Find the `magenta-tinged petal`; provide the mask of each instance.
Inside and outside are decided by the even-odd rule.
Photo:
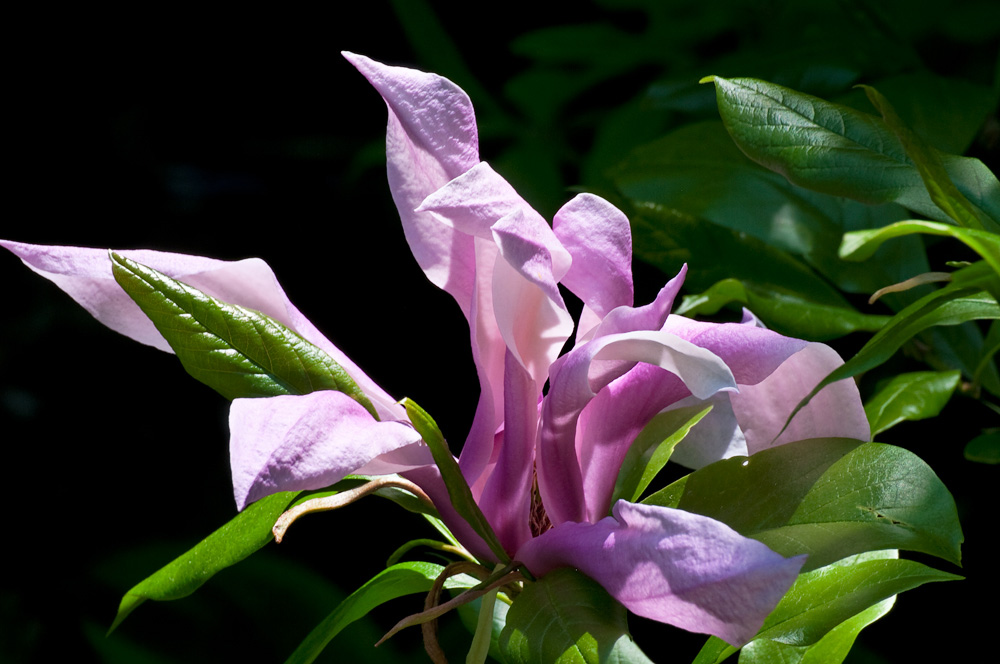
[[[498,458],[478,502],[483,512],[492,525],[505,550],[512,552],[531,537],[529,522],[533,473],[534,450],[538,420],[539,386],[509,351],[505,364],[504,397],[504,425]]]
[[[722,359],[731,370],[739,385],[748,385],[758,383],[769,375],[789,357],[806,346],[809,342],[784,336],[767,329],[741,323],[716,323],[697,321],[671,314],[662,329],[709,350]]]
[[[344,368],[372,401],[383,420],[403,418],[401,407],[348,357],[328,340],[288,299],[270,267],[261,259],[253,258],[236,261],[224,261],[205,257],[148,250],[115,250],[120,254],[180,281],[222,301],[256,310],[275,319],[327,353]],[[115,281],[107,249],[36,245],[0,240],[0,245],[17,255],[29,268],[57,285],[106,326],[137,341],[171,353],[172,349],[148,318]]]
[[[586,519],[586,505],[576,444],[578,420],[582,411],[600,390],[641,361],[668,371],[678,377],[692,394],[704,399],[721,390],[736,388],[736,384],[728,368],[719,358],[708,351],[664,331],[639,331],[598,337],[559,358],[550,371],[550,389],[543,403],[542,424],[537,453],[537,468],[540,492],[552,523],[557,524],[566,521],[580,521]]]
[[[561,282],[601,319],[618,306],[633,306],[633,288],[631,268],[632,246],[629,222],[623,213],[604,199],[590,194],[580,194],[563,206],[555,215],[553,221],[554,233],[572,256],[572,266]]]
[[[472,238],[443,224],[430,213],[414,211],[427,196],[479,163],[478,134],[473,107],[467,95],[456,85],[443,77],[406,68],[387,66],[360,55],[344,52],[343,56],[363,74],[382,96],[388,108],[388,121],[386,143],[388,181],[411,251],[429,279],[454,297],[467,317],[470,313],[475,282],[475,259]]]
[[[753,453],[788,442],[817,437],[842,437],[870,440],[870,430],[857,387],[853,379],[845,379],[829,385],[817,394],[804,409],[798,412],[781,435],[777,437],[793,409],[824,377],[844,363],[839,355],[830,347],[820,343],[809,343],[806,347],[794,354],[764,380],[754,385],[740,386],[740,393],[732,396],[733,409],[745,437],[749,452]]]
[[[421,442],[420,436],[410,425],[395,421],[379,422],[354,400],[339,392],[321,391],[299,396],[290,395],[267,398],[233,400],[230,411],[230,450],[234,492],[238,508],[242,509],[249,503],[279,491],[317,489],[330,485],[370,463],[381,455]],[[428,452],[424,457],[424,463],[433,463]],[[405,464],[396,463],[397,471]]]
[[[542,575],[561,567],[575,567],[598,582],[631,612],[694,632],[714,635],[737,647],[753,639],[766,617],[794,581],[806,556],[786,559],[755,540],[742,536],[721,522],[685,511],[618,501],[612,515],[596,523],[564,523],[527,542],[515,555],[534,575]]]

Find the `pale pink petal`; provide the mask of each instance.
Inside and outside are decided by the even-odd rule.
[[[794,581],[806,557],[784,558],[756,540],[744,537],[719,521],[683,511],[618,501],[612,515],[596,523],[564,523],[526,543],[515,555],[534,575],[542,575],[561,567],[574,567],[601,584],[614,597],[633,613],[695,632],[712,634],[737,647],[746,643],[757,633],[766,617]]]
[[[270,316],[324,351],[343,367],[375,405],[380,417],[387,419],[403,418],[403,411],[389,395],[363,372],[354,362],[335,346],[290,302],[270,267],[262,259],[252,258],[236,261],[225,261],[199,256],[148,250],[115,250],[119,254],[171,277],[222,301],[255,310]],[[17,255],[29,268],[57,285],[106,326],[137,341],[171,353],[172,349],[150,320],[114,279],[108,249],[36,245],[0,240],[0,245]]]
[[[344,52],[343,56],[363,74],[382,96],[388,108],[388,121],[386,141],[388,179],[393,198],[399,212],[406,238],[415,258],[431,282],[453,295],[466,316],[470,317],[475,281],[475,254],[471,237],[445,225],[428,213],[414,211],[427,196],[478,163],[478,134],[473,107],[467,95],[451,81],[437,75],[400,67],[387,66],[360,55]]]
[[[816,395],[805,408],[798,412],[781,435],[778,435],[795,406],[824,378],[843,363],[839,355],[830,347],[820,343],[809,343],[806,347],[794,354],[767,378],[755,385],[739,386],[740,393],[732,396],[733,409],[745,436],[748,450],[752,453],[789,442],[816,437],[843,437],[870,440],[870,429],[854,379],[845,379],[829,385]]]
[[[378,422],[360,404],[340,392],[318,391],[306,395],[234,400],[230,410],[230,451],[235,499],[239,509],[256,500],[279,491],[318,489],[332,484],[364,467],[379,456],[410,445],[422,445],[420,435],[408,424],[396,421]],[[424,463],[433,463],[428,452],[424,459]],[[406,464],[398,463],[393,466],[400,470]]]

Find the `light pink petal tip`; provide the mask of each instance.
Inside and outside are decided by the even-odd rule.
[[[515,555],[533,574],[543,575],[559,567],[575,567],[601,584],[614,597],[633,613],[695,632],[714,635],[737,647],[753,639],[766,617],[795,580],[806,556],[786,559],[755,540],[744,537],[717,520],[679,510],[618,501],[612,515],[596,523],[564,523],[527,542]]]
[[[268,264],[259,258],[227,261],[199,256],[150,250],[114,250],[119,254],[186,284],[222,301],[258,311],[278,321],[328,354],[343,367],[373,402],[382,418],[401,418],[402,409],[344,353],[334,345],[291,303]],[[37,245],[1,240],[0,245],[19,257],[30,269],[54,283],[104,325],[136,341],[172,353],[172,349],[150,320],[114,279],[108,249]]]
[[[234,400],[230,410],[230,453],[235,497],[239,510],[255,500],[280,491],[319,489],[334,483],[386,455],[387,464],[396,461],[394,469],[379,468],[379,472],[393,472],[432,462],[429,453],[400,455],[393,459],[391,453],[422,441],[420,436],[410,425],[394,421],[378,422],[360,404],[340,392],[320,391],[304,395]]]

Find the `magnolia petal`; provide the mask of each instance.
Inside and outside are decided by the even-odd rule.
[[[513,552],[532,536],[529,522],[533,473],[534,449],[538,420],[539,385],[508,351],[504,383],[504,425],[498,458],[478,502],[483,512],[491,524],[505,550]]]
[[[561,567],[575,567],[596,581],[633,613],[691,631],[715,635],[735,646],[744,645],[758,632],[766,617],[794,581],[806,556],[786,559],[759,542],[742,536],[718,520],[678,510],[618,501],[612,515],[596,523],[564,523],[527,542],[515,555],[534,575],[542,575]]]
[[[682,316],[670,315],[662,329],[710,351],[722,359],[732,372],[739,386],[757,384],[771,374],[788,358],[807,346],[809,342],[785,336],[764,328],[741,323],[714,323],[691,320]]]
[[[278,321],[325,352],[344,368],[375,405],[381,418],[392,419],[402,418],[402,410],[389,395],[370,378],[346,355],[329,341],[289,300],[270,267],[262,259],[252,258],[236,261],[226,261],[198,256],[149,250],[115,250],[121,255],[165,274],[222,301],[258,311]],[[132,339],[170,353],[172,349],[150,320],[114,279],[108,249],[37,245],[1,240],[0,245],[17,255],[29,268],[57,285],[103,324]]]
[[[630,225],[625,215],[608,201],[591,194],[580,194],[563,206],[554,216],[553,229],[556,236],[572,257],[572,265],[561,282],[601,319],[614,309],[621,306],[631,307],[633,303],[633,287],[631,267],[632,249]]]
[[[623,459],[638,435],[654,416],[690,392],[677,376],[652,365],[640,363],[598,392],[596,397],[582,410],[576,434],[576,450],[583,478],[583,488],[586,505],[585,521],[595,522],[608,514],[615,484]]]
[[[756,385],[740,386],[740,393],[732,396],[733,411],[745,436],[749,454],[789,442],[816,437],[843,437],[870,440],[870,431],[857,386],[852,379],[845,379],[829,385],[817,394],[808,405],[797,413],[785,430],[781,431],[794,408],[824,377],[844,363],[836,351],[822,343],[810,343],[801,350],[792,355],[777,369]]]
[[[386,146],[388,181],[412,253],[430,281],[453,296],[466,316],[470,316],[475,278],[475,260],[472,238],[443,224],[430,213],[414,211],[427,196],[479,163],[477,127],[472,103],[462,89],[443,77],[406,68],[387,66],[360,55],[344,52],[343,56],[363,74],[382,96],[388,108]]]
[[[421,442],[421,436],[407,424],[395,421],[378,422],[360,404],[340,392],[319,391],[305,395],[233,400],[230,411],[230,451],[234,490],[237,506],[241,510],[249,503],[279,491],[318,489],[334,483],[365,466],[381,455]],[[397,458],[393,467],[398,470],[415,460]],[[423,458],[423,463],[433,463],[428,451]]]
[[[550,390],[543,403],[542,424],[537,453],[537,468],[540,492],[552,523],[585,520],[586,505],[576,444],[578,419],[581,413],[598,392],[641,361],[668,371],[678,377],[688,390],[675,398],[686,396],[688,391],[704,399],[721,390],[734,389],[736,384],[727,366],[713,353],[667,332],[643,330],[598,337],[558,359],[550,369]]]

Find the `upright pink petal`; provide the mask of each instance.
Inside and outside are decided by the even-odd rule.
[[[360,404],[340,392],[318,391],[306,395],[234,400],[230,410],[230,451],[235,498],[239,509],[256,500],[279,491],[316,489],[325,487],[362,468],[377,458],[410,445],[422,445],[420,435],[408,424],[394,421],[378,422]],[[381,472],[395,471],[434,462],[425,448],[423,454],[407,454],[394,468],[382,467]]]
[[[381,418],[401,419],[403,411],[388,394],[372,380],[346,355],[335,346],[290,302],[270,267],[261,259],[253,258],[236,261],[225,261],[198,256],[149,250],[115,250],[119,254],[145,265],[227,303],[243,306],[270,316],[324,351],[343,367],[373,402]],[[167,352],[174,352],[149,319],[114,279],[108,249],[36,245],[0,240],[0,245],[17,255],[29,268],[57,285],[103,324],[135,340]]]
[[[471,309],[475,282],[475,258],[472,237],[442,224],[429,213],[415,211],[427,196],[479,163],[478,134],[473,107],[467,95],[451,81],[437,75],[400,67],[387,66],[360,55],[344,52],[343,56],[363,74],[382,96],[388,108],[388,121],[386,143],[388,180],[411,251],[429,279],[454,297],[468,318]]]
[[[721,522],[685,511],[618,501],[612,515],[596,523],[564,523],[527,542],[516,554],[516,559],[524,563],[533,574],[542,575],[561,567],[575,567],[600,584],[631,612],[694,632],[712,634],[737,647],[746,643],[757,633],[767,616],[794,581],[806,556],[785,559],[754,539],[743,537]]]
[[[622,306],[629,307],[633,306],[633,288],[631,267],[632,249],[630,226],[624,214],[604,199],[591,194],[580,194],[563,206],[553,218],[553,229],[556,236],[572,256],[572,265],[561,283],[582,300],[585,308],[581,315],[577,338],[581,339],[612,310]]]

